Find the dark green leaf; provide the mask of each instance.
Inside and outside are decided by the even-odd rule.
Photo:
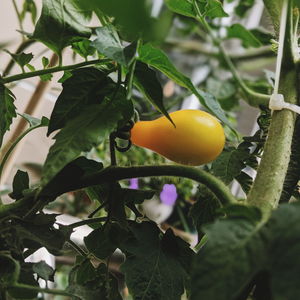
[[[261,42],[248,30],[242,25],[240,24],[234,24],[227,28],[227,38],[237,38],[241,40],[242,41],[242,45],[246,48],[250,47],[254,47],[257,48],[262,46]]]
[[[60,129],[64,127],[67,121],[71,120],[77,117],[84,108],[89,105],[102,103],[101,102],[108,93],[111,93],[114,88],[113,81],[102,72],[95,68],[90,67],[88,68],[83,68],[72,71],[72,76],[65,80],[62,85],[63,89],[56,102],[50,118],[50,122],[47,135],[58,129]]]
[[[41,278],[47,281],[49,280],[53,282],[54,282],[54,273],[55,273],[54,269],[50,266],[44,261],[39,261],[41,262],[35,263],[33,265],[33,272],[37,274],[39,278]]]
[[[252,177],[247,174],[248,173],[242,172],[236,177],[236,179],[239,183],[241,186],[243,190],[246,194],[249,192],[251,187],[253,183],[253,181]]]
[[[106,300],[123,300],[118,291],[118,283],[116,278],[111,274],[107,272],[107,268],[105,264],[100,264],[98,268],[94,268],[89,261],[85,260],[80,264],[75,266],[71,271],[69,275],[69,285],[66,290],[80,299],[89,300],[101,299]]]
[[[225,150],[221,154],[212,164],[212,170],[214,174],[220,178],[228,185],[233,179],[237,177],[246,166],[246,160],[250,157],[249,148],[247,147],[241,147],[239,148],[230,148]]]
[[[31,61],[33,57],[32,53],[27,53],[29,54],[23,53],[25,52],[14,54],[12,53],[7,50],[5,51],[10,54],[14,61],[22,68],[26,65]]]
[[[91,29],[81,24],[86,24],[86,15],[76,6],[72,0],[68,0],[64,1],[60,0],[43,0],[43,5],[42,12],[36,26],[32,37],[42,42],[58,54],[60,54],[63,48],[84,37],[89,37],[91,33]]]
[[[75,190],[81,179],[84,175],[87,175],[101,170],[103,167],[102,163],[99,163],[93,160],[90,160],[84,157],[79,157],[68,164],[39,192],[39,197],[43,197],[55,199],[59,195],[67,191]]]
[[[49,63],[49,59],[48,58],[43,56],[42,58],[42,62],[44,69],[48,67],[50,62]]]
[[[175,82],[180,85],[188,89],[194,93],[198,98],[202,105],[209,109],[209,111],[216,115],[221,121],[230,126],[230,124],[225,115],[222,109],[216,99],[208,94],[201,91],[195,88],[190,79],[178,71],[170,61],[165,53],[159,49],[155,48],[150,44],[147,44],[140,47],[138,51],[139,55],[138,59],[144,63],[157,69],[163,73]]]
[[[176,237],[169,230],[163,237],[156,224],[149,222],[144,222],[139,224],[134,222],[130,222],[130,229],[132,234],[128,240],[122,244],[120,248],[125,253],[127,258],[125,262],[122,266],[128,288],[134,299],[152,299],[179,300],[184,292],[184,288],[185,284],[188,279],[188,272],[190,263],[193,253],[189,248],[187,244]]]
[[[0,148],[1,146],[3,141],[3,137],[6,131],[8,131],[12,122],[13,118],[16,117],[16,108],[14,104],[15,97],[12,92],[8,89],[2,84],[0,82],[0,117],[1,115],[0,122]]]
[[[198,189],[199,189],[197,195],[197,199],[196,203],[193,204],[190,211],[190,215],[197,230],[200,236],[203,231],[202,232],[202,227],[204,224],[211,223],[214,221],[219,214],[217,210],[220,208],[220,203],[218,199],[216,197],[206,186],[202,185],[200,185]]]
[[[96,229],[84,238],[84,242],[89,252],[93,253],[97,258],[101,259],[105,259],[113,253],[119,246],[122,240],[126,239],[126,231],[117,223],[109,223]]]
[[[96,48],[98,52],[115,61],[121,64],[122,65],[126,65],[126,61],[121,42],[118,36],[118,34],[114,27],[110,24],[105,26],[97,28],[96,31],[97,38],[93,41],[91,45]]]
[[[271,41],[271,39],[276,39],[274,35],[269,32],[268,32],[263,29],[259,28],[254,28],[256,29],[251,29],[250,32],[264,45],[270,45]]]
[[[0,272],[0,289],[4,287],[4,288],[8,286],[17,282],[19,277],[20,271],[20,266],[18,262],[5,252],[0,252],[0,267],[1,265]]]
[[[137,87],[150,102],[163,114],[170,119],[167,111],[164,106],[163,101],[163,93],[161,85],[157,78],[155,71],[151,69],[144,63],[137,61],[134,74],[134,83]]]
[[[14,199],[18,200],[22,198],[23,198],[23,191],[29,188],[29,178],[28,173],[20,170],[18,170],[15,175],[13,181],[13,191],[10,195],[11,198]]]
[[[240,0],[238,6],[236,6],[235,11],[236,14],[241,17],[244,17],[248,10],[252,8],[255,2],[255,0]]]
[[[86,152],[91,150],[95,146],[103,142],[113,130],[117,127],[119,122],[124,122],[131,118],[133,111],[132,101],[126,101],[126,96],[120,89],[118,94],[113,101],[107,98],[100,104],[91,105],[85,109],[76,117],[69,121],[66,125],[54,138],[56,140],[54,144],[50,149],[44,166],[42,178],[42,185],[44,185],[50,181],[64,166],[79,156],[81,152]]]

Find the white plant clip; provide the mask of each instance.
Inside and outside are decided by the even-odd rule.
[[[269,108],[272,110],[277,110],[288,109],[297,113],[300,114],[300,107],[296,105],[288,103],[284,101],[284,95],[280,94],[278,94],[280,76],[282,61],[284,46],[284,42],[286,26],[287,19],[288,5],[288,1],[286,0],[283,3],[281,18],[280,24],[279,43],[276,67],[275,79],[274,90],[273,94],[271,96],[269,103]]]

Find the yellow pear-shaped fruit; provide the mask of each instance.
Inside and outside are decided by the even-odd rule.
[[[183,164],[190,165],[199,165],[207,163],[214,160],[223,150],[225,142],[225,136],[223,128],[217,119],[208,113],[200,110],[182,110],[169,113],[176,127],[164,116],[152,121],[140,121],[135,124],[131,131],[131,140],[133,144],[142,147],[147,148],[156,152],[172,161]]]

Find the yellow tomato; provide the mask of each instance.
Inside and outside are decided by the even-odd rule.
[[[206,112],[198,110],[181,110],[170,113],[172,119],[176,126],[175,128],[168,119],[164,116],[152,121],[140,121],[135,124],[131,131],[131,140],[134,145],[150,149],[156,152],[172,161],[183,164],[190,165],[199,165],[207,163],[215,159],[223,151],[225,140],[224,129],[215,117]]]

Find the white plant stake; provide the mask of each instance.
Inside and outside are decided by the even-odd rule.
[[[281,69],[282,61],[284,46],[284,42],[286,27],[288,7],[288,1],[286,0],[283,3],[281,18],[280,25],[279,39],[279,43],[277,59],[276,66],[275,81],[273,94],[271,96],[269,103],[269,108],[272,110],[277,110],[288,109],[297,113],[300,114],[300,107],[296,105],[288,103],[284,101],[284,95],[280,94],[278,94]]]

